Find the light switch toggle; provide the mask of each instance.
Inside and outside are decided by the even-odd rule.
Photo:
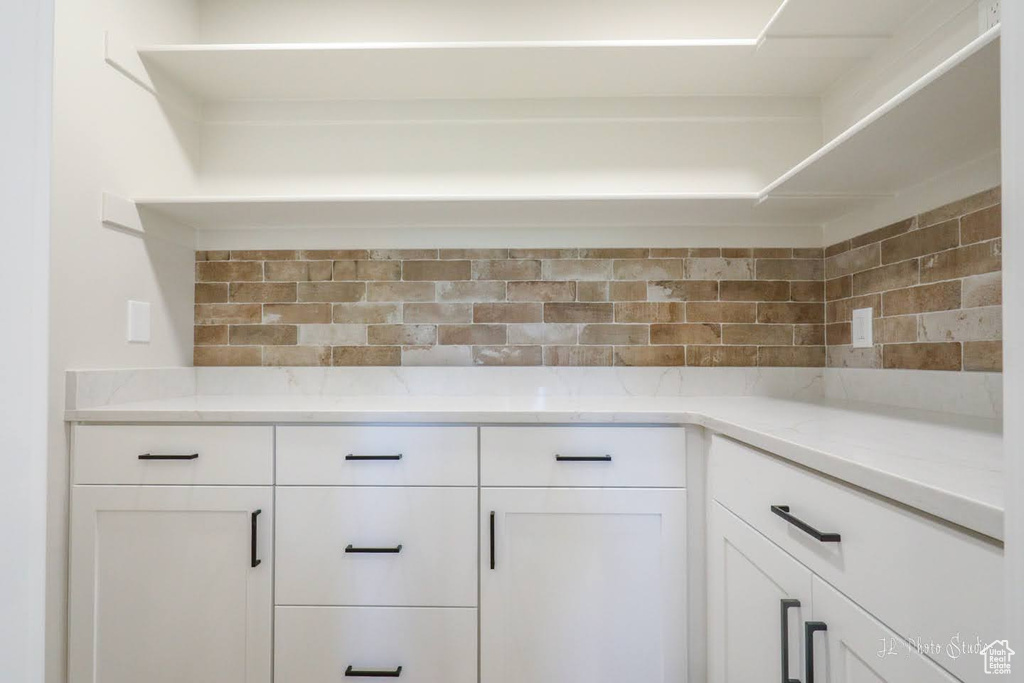
[[[873,346],[873,308],[862,308],[860,309],[855,309],[852,314],[852,344],[854,348],[869,348]]]

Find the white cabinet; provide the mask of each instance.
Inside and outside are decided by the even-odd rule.
[[[708,517],[709,651],[709,682],[714,683],[759,683],[786,678],[802,680],[802,625],[811,613],[812,573],[720,504],[713,502]],[[770,679],[766,672],[777,672]]]
[[[271,487],[75,486],[72,492],[69,627],[69,683],[269,683],[271,675],[273,496]]]
[[[544,489],[496,488],[481,491],[481,680],[487,683],[618,683],[625,681],[680,683],[686,680],[686,495],[684,490],[648,489]]]
[[[954,683],[958,680],[924,656],[914,645],[909,644],[879,621],[818,578],[813,577],[813,619],[811,624],[809,641],[804,644],[812,647],[814,675],[805,678],[810,683]],[[975,657],[977,669],[981,673],[981,660]]]

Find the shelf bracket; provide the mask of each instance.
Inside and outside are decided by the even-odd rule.
[[[193,121],[198,121],[202,119],[201,107],[197,101],[165,78],[155,82],[153,77],[147,69],[138,51],[132,44],[119,40],[108,31],[104,31],[104,62],[140,87],[154,96],[157,100]]]
[[[132,201],[113,194],[104,192],[102,196],[101,213],[101,223],[110,228],[142,236],[146,235],[145,230],[136,204]]]

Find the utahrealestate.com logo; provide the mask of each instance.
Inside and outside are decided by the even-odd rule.
[[[1011,660],[1015,653],[1009,646],[1008,641],[1004,639],[994,641],[981,649],[980,653],[984,661],[984,673],[996,675],[1009,675],[1011,672]]]

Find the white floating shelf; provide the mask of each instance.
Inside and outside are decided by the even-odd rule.
[[[883,37],[773,37],[759,44],[758,39],[708,40],[556,41],[409,43],[167,45],[140,47],[137,53],[150,73],[168,77],[200,101],[267,100],[369,100],[554,98],[710,95],[750,95],[815,96],[880,45]]]
[[[1000,147],[1000,66],[999,31],[998,25],[975,40],[886,103],[834,139],[765,189],[765,196],[864,195],[892,195],[998,151]]]
[[[889,36],[916,12],[929,4],[931,0],[818,0],[786,0],[763,33],[769,39],[783,36]]]
[[[143,216],[152,211],[176,222],[203,232],[240,230],[417,227],[578,227],[771,226],[807,226],[820,224],[825,217],[861,198],[774,199],[759,203],[757,193],[725,195],[464,196],[346,197],[226,197],[148,198],[135,200]]]

